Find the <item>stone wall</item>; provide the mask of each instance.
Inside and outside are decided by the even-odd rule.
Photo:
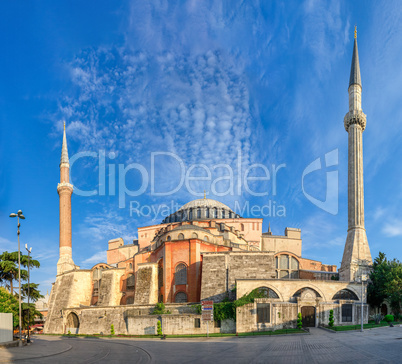
[[[361,284],[350,282],[319,280],[306,280],[298,279],[300,280],[284,279],[265,279],[245,280],[239,279],[236,281],[237,293],[237,297],[241,297],[255,289],[261,287],[267,287],[273,289],[278,295],[281,301],[286,302],[291,301],[294,294],[301,288],[311,288],[319,294],[323,302],[330,302],[335,294],[342,289],[347,289],[355,293],[359,299],[361,295]],[[366,290],[367,286],[365,284],[364,289],[364,296],[366,296]]]
[[[120,288],[120,280],[126,270],[117,268],[115,269],[111,269],[103,270],[100,282],[99,293],[97,305],[100,306],[111,306],[120,305],[120,302],[122,295]]]
[[[136,285],[134,302],[138,305],[145,304],[154,304],[158,302],[158,268],[157,263],[142,263],[138,265],[138,269],[136,275]]]
[[[227,255],[223,253],[219,253],[215,254],[203,254],[202,270],[201,291],[201,300],[209,299],[218,302],[222,301],[226,295],[227,289],[227,283],[226,285],[227,277],[226,269],[227,267]]]
[[[140,307],[134,306],[104,307],[80,307],[63,310],[60,316],[62,316],[61,323],[63,330],[61,333],[65,331],[68,315],[72,312],[76,314],[79,319],[78,334],[110,334],[112,323],[114,326],[115,334],[144,335],[152,335],[156,334],[157,326],[157,321],[161,320],[163,333],[168,335],[181,334],[199,334],[207,332],[207,324],[201,321],[201,315],[193,313],[195,311],[194,307],[184,305],[182,306],[176,305],[168,308],[173,314],[155,315],[151,315],[154,306],[149,305]],[[236,329],[236,323],[231,320],[226,320],[221,323],[221,327],[215,327],[214,321],[209,323],[209,333],[234,333]],[[196,319],[200,320],[200,328],[196,328]]]
[[[275,277],[275,273],[274,256],[272,252],[223,252],[219,253],[203,253],[201,295],[201,300],[210,299],[219,302],[228,295],[230,295],[236,284],[236,280],[243,279],[270,279]]]
[[[76,270],[57,276],[56,281],[53,286],[49,300],[49,308],[47,318],[44,329],[44,333],[61,333],[64,331],[63,322],[62,311],[69,307],[78,307],[81,305],[89,306],[91,301],[92,291],[92,271],[88,270]]]

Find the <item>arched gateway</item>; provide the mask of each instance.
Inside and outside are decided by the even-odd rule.
[[[314,306],[305,306],[301,308],[302,319],[302,323],[303,327],[315,327],[315,322],[316,310]]]
[[[71,312],[67,317],[67,321],[66,330],[68,334],[69,330],[71,334],[78,334],[79,328],[79,319],[77,315],[73,312]]]

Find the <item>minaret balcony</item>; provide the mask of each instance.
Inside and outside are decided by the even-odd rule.
[[[63,183],[58,183],[57,188],[57,192],[59,192],[64,189],[66,188],[72,191],[73,189],[73,185],[67,182],[61,182]]]
[[[362,129],[362,131],[364,131],[366,126],[366,115],[360,110],[352,110],[345,115],[344,120],[344,125],[345,129],[348,133],[349,127],[354,124],[360,125]]]

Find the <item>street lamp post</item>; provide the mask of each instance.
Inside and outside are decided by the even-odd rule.
[[[362,274],[361,277],[361,332],[363,332],[363,320],[364,316],[363,309],[364,308],[363,305],[364,292],[363,288],[364,280],[366,277],[366,275]]]
[[[26,243],[25,245],[25,249],[27,250],[28,254],[28,334],[27,343],[30,343],[30,308],[29,304],[30,296],[30,254],[32,250],[32,247],[28,249],[28,245]]]
[[[23,215],[21,210],[20,210],[16,213],[12,213],[8,216],[13,217],[17,217],[18,221],[18,226],[17,224],[18,230],[17,229],[18,241],[18,270],[19,290],[19,346],[22,346],[21,327],[21,273],[20,252],[20,219],[25,219],[24,215]]]

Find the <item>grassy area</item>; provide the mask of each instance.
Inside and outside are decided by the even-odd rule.
[[[299,329],[278,329],[280,330],[270,331],[249,332],[236,334],[234,333],[210,333],[208,337],[223,337],[248,336],[271,335],[276,335],[299,334],[305,334],[306,331]],[[94,335],[80,334],[70,334],[72,335],[64,334],[60,335],[56,334],[42,334],[47,335],[69,337],[73,337],[96,338],[110,338],[112,337],[117,338],[121,337],[128,338],[149,338],[160,339],[162,336],[154,335],[125,335],[121,334],[112,336],[110,335],[92,334]],[[192,334],[187,335],[166,335],[166,338],[189,338],[206,337],[206,334]]]
[[[362,329],[360,324],[356,325],[350,325],[340,326],[326,327],[334,331],[343,331],[358,330]],[[366,324],[362,325],[364,329],[368,329],[380,327],[389,326],[390,324],[384,321],[382,321],[378,324],[373,323],[375,322],[370,322]],[[401,324],[401,322],[393,322],[392,325],[397,325]]]

